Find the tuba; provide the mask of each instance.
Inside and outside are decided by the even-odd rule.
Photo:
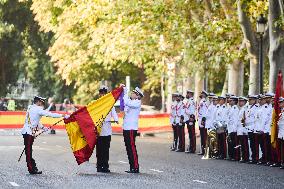
[[[202,159],[208,159],[216,157],[218,153],[217,135],[216,127],[216,123],[212,124],[214,125],[214,129],[209,130],[208,133],[206,146],[205,151],[204,157],[203,155]]]

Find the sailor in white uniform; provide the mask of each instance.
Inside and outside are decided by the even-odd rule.
[[[101,132],[97,139],[96,149],[97,165],[97,172],[101,172],[108,173],[110,172],[109,167],[109,162],[108,164],[109,158],[109,151],[111,139],[112,131],[111,121],[113,117],[114,122],[118,123],[118,116],[116,112],[114,106],[106,117],[102,125]],[[108,87],[105,86],[101,86],[99,90],[99,96],[101,97],[107,94],[108,90]]]
[[[36,133],[39,129],[46,131],[48,130],[48,128],[43,126],[40,122],[41,117],[43,116],[57,118],[64,117],[64,115],[55,113],[52,113],[43,109],[44,107],[45,102],[46,98],[35,96],[34,99],[33,104],[28,106],[28,109],[26,113],[26,116],[23,128],[21,131],[22,136],[23,134],[25,149],[26,159],[28,170],[30,174],[42,174],[42,171],[38,171],[35,161],[32,157],[32,147]]]
[[[130,170],[125,172],[130,173],[139,173],[139,169],[138,156],[136,148],[135,141],[137,134],[138,130],[138,126],[139,116],[141,108],[141,98],[144,96],[142,91],[137,87],[132,91],[130,96],[128,96],[128,92],[125,86],[124,89],[124,98],[123,98],[125,106],[124,111],[123,132],[124,140],[130,166]]]

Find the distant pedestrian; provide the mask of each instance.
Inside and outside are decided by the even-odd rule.
[[[7,107],[8,111],[15,111],[16,109],[16,103],[14,99],[12,97],[8,102],[8,106]]]
[[[56,111],[56,107],[54,101],[54,100],[51,96],[48,100],[48,106],[47,110],[50,111]]]

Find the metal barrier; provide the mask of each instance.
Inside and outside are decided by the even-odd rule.
[[[139,122],[139,132],[142,133],[148,133],[163,132],[172,131],[169,120],[169,115],[167,114],[151,114],[149,115],[140,115]],[[0,111],[0,129],[11,129],[22,128],[22,127],[24,123],[25,117],[26,112],[20,111]],[[123,115],[119,113],[119,124],[113,124],[112,126],[114,134],[115,133],[121,133],[122,129],[121,125],[123,122]],[[52,118],[44,117],[41,119],[41,123],[45,126],[50,126],[54,123],[60,120],[59,118]],[[65,127],[63,121],[54,127],[54,129],[65,129]],[[66,113],[64,112],[57,112],[60,113]]]

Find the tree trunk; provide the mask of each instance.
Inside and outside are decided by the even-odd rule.
[[[259,63],[258,58],[254,57],[256,58],[251,57],[253,58],[250,58],[250,66],[249,83],[249,94],[259,94]]]
[[[283,41],[284,33],[280,27],[275,26],[275,21],[277,21],[280,17],[282,13],[283,15],[281,8],[281,4],[279,4],[279,1],[271,0],[269,2],[269,15],[268,19],[269,29],[269,40],[270,44],[269,55],[270,68],[269,77],[269,91],[274,93],[275,89],[277,76],[278,71],[281,70],[283,74],[284,72],[284,43]]]
[[[240,0],[238,0],[237,4],[238,8],[238,12],[239,22],[246,42],[246,46],[250,59],[250,66],[249,87],[249,94],[258,94],[259,92],[259,77],[258,70],[259,72],[258,53],[258,43],[256,35],[253,29],[250,21],[245,11],[247,8],[246,3]]]
[[[228,91],[228,82],[229,72],[227,68],[225,79],[223,86],[222,94],[220,95],[224,96]]]
[[[233,94],[238,96],[243,94],[243,72],[244,67],[242,62],[238,60],[234,60],[232,64],[228,65],[228,93]]]
[[[203,87],[204,81],[203,79],[205,79],[201,77],[201,75],[199,71],[198,70],[195,74],[195,100],[198,100],[199,95],[201,91],[202,91],[204,86]]]

